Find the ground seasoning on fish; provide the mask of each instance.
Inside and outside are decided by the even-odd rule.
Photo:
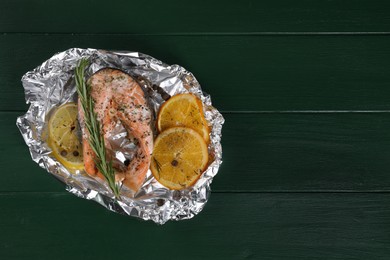
[[[101,125],[102,133],[105,140],[112,135],[115,126],[119,122],[123,125],[127,132],[136,145],[136,151],[132,160],[126,160],[122,168],[115,171],[117,181],[122,181],[124,185],[135,191],[139,189],[144,181],[145,177],[150,165],[152,149],[153,149],[153,138],[151,126],[151,111],[148,106],[144,91],[140,86],[132,77],[120,70],[107,68],[95,72],[89,79],[88,84],[91,88],[90,92],[92,97],[95,102],[94,110]],[[95,156],[88,142],[88,134],[83,123],[83,114],[79,105],[79,114],[83,135],[83,150],[85,169],[90,176],[103,178],[95,166]],[[106,149],[110,148],[110,142],[105,141]]]

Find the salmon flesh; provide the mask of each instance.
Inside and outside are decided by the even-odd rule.
[[[136,81],[129,75],[120,70],[109,68],[104,68],[95,73],[88,79],[87,83],[90,87],[90,94],[94,101],[94,110],[100,123],[102,134],[105,141],[105,145],[108,157],[107,160],[112,160],[115,172],[116,181],[122,181],[123,184],[135,192],[138,191],[144,181],[150,165],[152,149],[153,149],[153,135],[151,127],[151,122],[152,114],[147,102],[144,91]],[[84,122],[84,115],[79,100],[79,119],[82,130],[83,147],[83,151],[85,170],[90,176],[104,179],[103,175],[97,169],[95,163],[96,156],[88,142],[89,134]],[[126,130],[127,134],[125,138],[127,143],[131,144],[133,148],[133,152],[121,161],[115,159],[115,149],[112,140],[118,130],[118,125]]]

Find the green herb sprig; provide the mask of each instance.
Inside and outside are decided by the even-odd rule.
[[[90,94],[90,86],[85,82],[84,73],[85,69],[89,64],[88,59],[81,59],[78,65],[75,70],[75,76],[77,91],[81,104],[84,115],[85,126],[89,133],[89,137],[88,141],[92,149],[96,155],[95,162],[97,168],[103,175],[107,181],[109,186],[113,192],[116,198],[119,198],[120,191],[120,187],[115,181],[115,172],[112,165],[112,162],[107,162],[106,154],[105,143],[104,139],[101,133],[101,129],[99,121],[97,119],[97,115],[94,111],[94,102]]]

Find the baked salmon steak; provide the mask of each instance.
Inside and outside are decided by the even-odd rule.
[[[118,69],[105,68],[98,71],[89,78],[87,82],[90,88],[90,94],[94,102],[94,110],[100,123],[101,133],[105,141],[106,152],[108,161],[112,161],[115,172],[115,177],[116,181],[120,181],[126,186],[135,192],[138,191],[144,181],[151,162],[151,155],[153,147],[153,135],[151,127],[152,114],[147,102],[144,91],[138,83],[129,75]],[[89,144],[89,133],[85,126],[83,110],[79,99],[78,105],[79,115],[79,120],[82,131],[83,154],[85,170],[90,176],[102,179],[104,180],[104,176],[98,170],[95,164],[96,155]],[[122,161],[117,160],[115,156],[115,148],[112,142],[112,137],[117,134],[118,124],[126,130],[127,134],[126,138],[128,143],[132,144],[133,150],[131,156]]]

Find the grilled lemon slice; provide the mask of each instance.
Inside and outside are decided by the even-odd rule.
[[[164,103],[160,108],[157,120],[157,127],[160,132],[172,127],[182,126],[191,128],[200,134],[208,144],[210,139],[209,134],[209,128],[206,120],[204,116],[203,107],[201,100],[193,94],[189,93],[173,95],[169,100]]]
[[[76,103],[66,103],[56,109],[50,118],[48,125],[49,136],[48,143],[52,151],[53,156],[62,164],[67,168],[73,170],[82,170],[84,166],[83,162],[82,145],[77,134],[79,127],[77,119],[78,112]]]
[[[172,190],[179,190],[187,188],[194,184],[202,174],[208,163],[208,150],[207,145],[203,137],[194,130],[186,127],[174,127],[166,130],[159,134],[155,141],[151,164],[151,170],[155,178],[163,185]]]

